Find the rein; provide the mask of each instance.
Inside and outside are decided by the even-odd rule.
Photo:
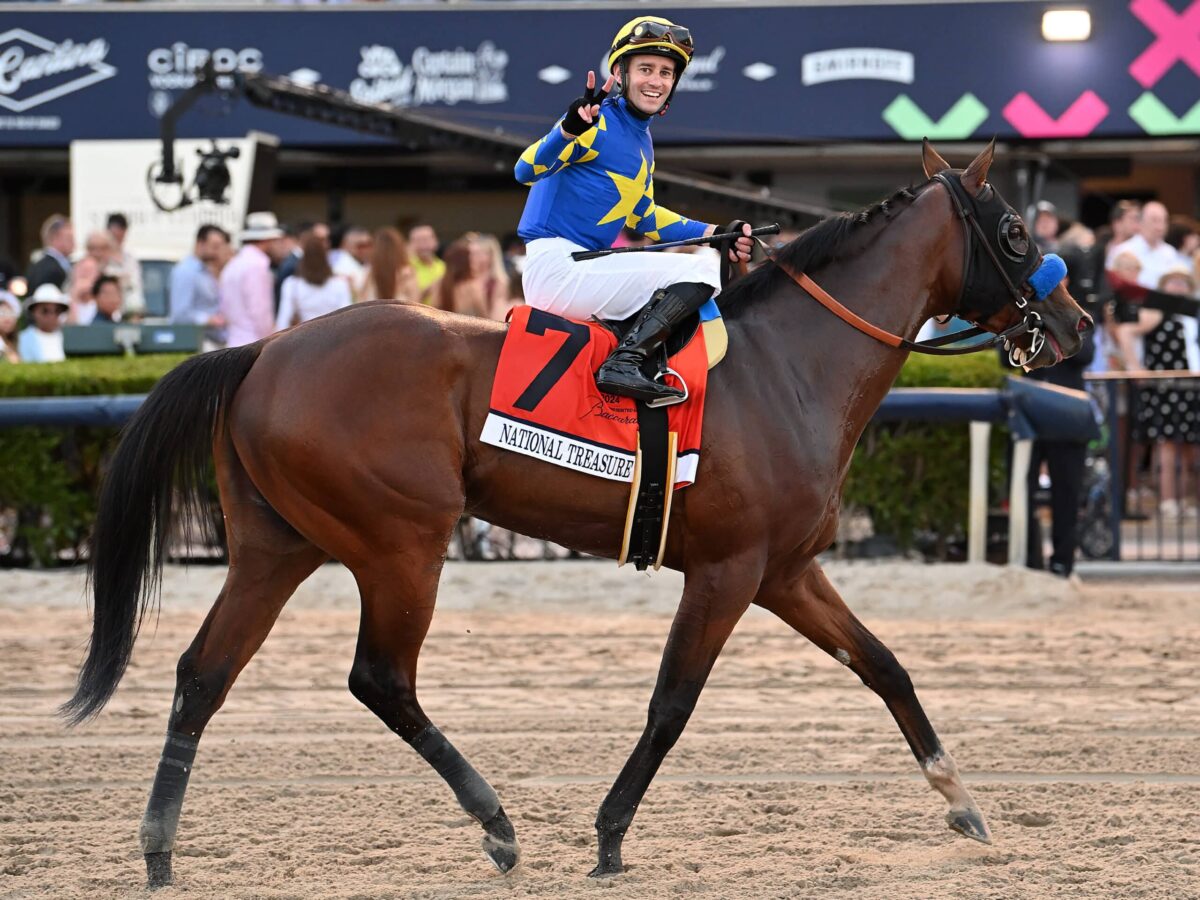
[[[1010,362],[1015,366],[1022,364],[1014,358],[1018,348],[1008,345],[1012,339],[1031,332],[1033,338],[1025,359],[1032,359],[1041,350],[1045,340],[1041,316],[1029,307],[1028,297],[1012,283],[986,238],[976,218],[975,211],[960,199],[946,174],[940,173],[933,178],[942,182],[949,192],[964,230],[964,261],[962,286],[956,307],[960,304],[969,282],[973,238],[977,238],[1023,317],[1020,322],[999,333],[977,326],[920,342],[911,341],[872,324],[844,306],[806,274],[797,272],[778,258],[761,239],[757,239],[767,258],[821,305],[855,329],[890,347],[923,354],[948,356],[969,354],[992,348],[1002,343],[1009,347]],[[944,345],[983,334],[992,334],[991,339],[964,347],[948,347]]]

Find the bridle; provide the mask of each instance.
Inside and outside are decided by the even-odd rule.
[[[759,241],[769,259],[818,302],[856,329],[889,346],[908,351],[932,355],[962,355],[989,349],[1003,343],[1008,350],[1009,360],[1013,366],[1021,365],[1017,355],[1022,350],[1010,342],[1023,334],[1032,334],[1030,347],[1024,354],[1024,362],[1033,359],[1043,348],[1046,338],[1042,316],[1030,306],[1030,298],[1036,295],[1026,279],[1041,266],[1042,256],[1036,245],[1026,236],[1024,249],[1008,240],[1007,227],[1020,220],[1006,206],[998,216],[988,215],[997,219],[997,243],[1010,262],[1007,266],[997,255],[980,224],[980,212],[977,200],[966,192],[957,172],[948,170],[934,175],[931,181],[939,181],[946,187],[963,227],[964,258],[962,284],[954,309],[959,309],[964,297],[975,292],[971,287],[976,249],[981,248],[998,276],[1011,302],[1022,316],[1021,321],[998,333],[979,326],[920,342],[911,341],[869,323],[837,301],[806,274],[796,272]],[[945,345],[990,333],[991,339],[967,346],[949,347]],[[985,185],[982,192],[995,193],[989,185]],[[1015,283],[1009,271],[1015,275],[1021,287]]]

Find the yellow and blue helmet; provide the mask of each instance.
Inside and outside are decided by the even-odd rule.
[[[678,65],[677,75],[682,75],[683,71],[690,62],[694,51],[694,42],[689,30],[665,18],[649,16],[639,16],[624,24],[614,37],[608,57],[609,71],[623,57],[630,54],[653,54],[675,59]]]
[[[690,30],[665,18],[652,16],[639,16],[625,23],[614,36],[608,57],[608,71],[612,71],[613,67],[619,65],[623,92],[627,83],[627,63],[630,56],[647,54],[660,56],[674,60],[676,64],[676,72],[671,92],[659,113],[664,112],[679,81],[692,58],[694,51],[694,42]]]

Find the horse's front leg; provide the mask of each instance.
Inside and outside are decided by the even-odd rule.
[[[783,575],[764,584],[754,602],[774,613],[819,647],[855,672],[885,703],[898,724],[930,785],[943,796],[951,806],[946,818],[950,828],[968,837],[991,844],[991,835],[981,812],[963,783],[952,757],[943,747],[917,698],[910,678],[891,652],[850,611],[816,562],[811,562],[796,575]]]
[[[598,840],[598,864],[591,874],[593,878],[622,872],[621,844],[634,815],[662,761],[679,738],[694,709],[706,679],[732,629],[748,607],[761,579],[762,566],[754,561],[736,557],[687,569],[684,593],[666,644],[644,732],[601,806],[596,821]]]

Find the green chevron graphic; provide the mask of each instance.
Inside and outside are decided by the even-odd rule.
[[[1145,92],[1129,107],[1128,114],[1147,134],[1155,136],[1194,134],[1200,133],[1200,102],[1196,103],[1183,117],[1177,117],[1152,92]]]
[[[933,140],[959,140],[968,138],[987,118],[989,111],[972,93],[966,93],[935,123],[911,98],[901,93],[883,110],[882,117],[903,139],[913,141],[927,137]]]

